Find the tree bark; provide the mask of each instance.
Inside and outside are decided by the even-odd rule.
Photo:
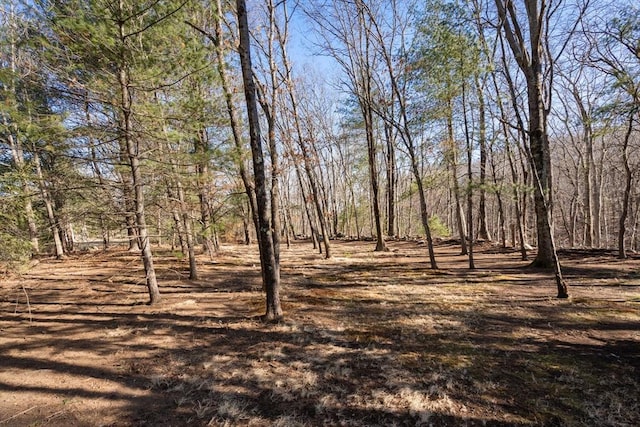
[[[258,220],[258,230],[261,265],[264,288],[266,292],[266,311],[264,317],[266,321],[279,321],[283,316],[280,300],[280,272],[272,235],[273,231],[271,227],[265,170],[257,104],[256,90],[253,73],[251,59],[250,38],[246,5],[245,0],[236,0],[239,36],[238,52],[240,57],[249,126],[250,141],[254,173]]]
[[[317,228],[315,224],[315,219],[312,208],[309,207],[310,202],[309,200],[310,198],[307,192],[303,178],[302,172],[300,167],[299,162],[294,162],[294,167],[296,176],[300,190],[305,212],[309,225],[313,249],[319,249],[322,254],[322,250],[320,245],[316,246],[318,233]],[[292,147],[289,146],[290,155],[295,158],[295,154]]]
[[[550,152],[546,127],[546,115],[543,104],[542,76],[540,72],[536,72],[527,77],[529,120],[529,152],[532,169],[534,173],[534,180],[537,184],[534,188],[534,207],[536,215],[537,241],[537,253],[532,265],[544,268],[552,267],[553,255],[551,223],[551,169]]]
[[[480,83],[477,74],[475,77],[476,90],[478,99],[479,119],[479,133],[478,137],[480,157],[479,183],[478,181],[479,193],[478,216],[479,222],[478,235],[479,239],[487,240],[491,240],[491,236],[488,229],[487,224],[486,199],[486,176],[487,154],[486,127],[486,118],[485,103],[483,87]],[[473,235],[470,235],[470,239],[473,239]]]
[[[420,174],[414,150],[410,149],[410,159],[412,163],[412,170],[417,183],[422,225],[426,236],[428,247],[428,251],[430,262],[431,269],[438,269],[433,245],[433,241],[429,224],[429,218],[426,198],[424,186]]]
[[[521,208],[520,200],[521,196],[519,188],[520,182],[518,173],[510,143],[509,130],[507,126],[508,120],[503,103],[499,97],[497,101],[501,119],[502,130],[505,136],[505,148],[511,174],[514,205],[516,221],[520,246],[521,259],[524,261],[528,259],[525,236],[524,213],[526,210],[524,206]],[[522,137],[524,144],[524,126],[515,104],[513,88],[510,76],[506,70],[505,75],[509,84],[509,89],[518,124],[518,132]],[[491,77],[497,94],[499,90],[495,74]],[[503,48],[503,66],[505,63],[504,52]],[[515,231],[513,237],[515,240]],[[526,182],[526,178],[522,181]]]
[[[89,140],[91,157],[91,164],[95,175],[98,179],[99,187],[101,191],[107,190],[107,186],[97,158],[96,147],[96,142],[92,136]],[[106,215],[103,211],[99,213],[99,221],[101,230],[103,245],[103,250],[107,250],[109,246],[109,231],[107,227],[105,217]],[[85,118],[88,127],[92,127],[92,121],[89,107],[90,107],[88,96],[85,99],[84,106]]]
[[[349,192],[348,199],[345,203],[345,208],[349,213],[349,207],[351,207],[353,213],[355,225],[355,232],[357,240],[361,240],[360,224],[355,195],[353,179],[352,179],[349,168],[345,159],[345,155],[339,143],[337,145],[338,154],[340,159],[341,169],[346,181],[346,186]],[[350,221],[351,215],[348,213],[347,222],[348,230],[347,235],[352,235],[350,232]]]
[[[196,170],[198,186],[198,194],[200,206],[200,218],[201,222],[200,233],[204,250],[208,254],[210,259],[213,259],[215,250],[214,244],[212,238],[212,225],[210,209],[211,205],[208,189],[208,182],[210,178],[209,173],[209,161],[210,149],[207,137],[207,133],[206,129],[202,128],[198,132],[195,142],[195,150],[198,155]]]
[[[216,62],[216,67],[220,77],[220,81],[223,92],[230,125],[232,132],[236,158],[242,182],[249,201],[250,215],[257,231],[259,226],[256,196],[249,174],[246,169],[244,150],[242,139],[242,132],[238,115],[237,109],[234,103],[233,94],[229,80],[226,63],[224,55],[222,21],[223,10],[222,9],[221,0],[215,0],[216,10],[214,21],[214,35],[210,34],[189,22],[186,23],[208,38],[213,44],[215,48]],[[260,239],[259,232],[257,238]]]
[[[177,181],[178,200],[180,205],[181,217],[184,229],[189,262],[189,269],[190,273],[189,278],[191,280],[197,280],[198,278],[195,250],[195,246],[191,221],[185,199],[184,189],[181,183]]]
[[[267,122],[267,134],[268,148],[271,159],[271,167],[270,198],[272,237],[274,249],[275,264],[279,269],[280,261],[280,249],[281,235],[279,180],[280,171],[279,156],[276,139],[275,126],[275,117],[278,113],[278,102],[277,98],[279,82],[277,78],[277,70],[275,62],[275,53],[273,47],[275,37],[276,29],[275,7],[272,0],[268,0],[267,5],[269,16],[268,40],[267,53],[269,65],[270,91],[270,100],[264,99],[261,103]]]
[[[40,250],[38,231],[33,208],[33,204],[27,179],[21,178],[22,191],[25,194],[24,201],[25,216],[27,221],[32,250],[33,254],[39,254]],[[9,132],[7,136],[12,154],[12,158],[22,177],[24,176],[25,170],[24,154],[21,146],[17,138],[15,138],[12,132]],[[6,116],[3,113],[3,124],[8,127],[9,127]]]
[[[623,140],[622,153],[622,157],[624,170],[625,186],[622,203],[622,210],[619,218],[618,239],[618,259],[627,259],[625,237],[626,239],[626,224],[628,217],[631,193],[632,192],[633,174],[629,164],[629,157],[628,148],[630,139],[633,129],[634,113],[631,113],[629,117],[629,123]]]
[[[454,197],[454,204],[456,224],[459,233],[461,249],[461,255],[467,255],[468,253],[467,239],[464,220],[464,216],[460,196],[460,189],[458,179],[458,173],[457,169],[458,165],[457,159],[458,159],[456,142],[454,138],[452,118],[451,115],[451,106],[449,106],[449,115],[447,118],[447,158],[450,171],[450,175],[452,182],[452,189]]]
[[[467,161],[467,219],[468,251],[468,255],[469,269],[475,269],[474,251],[474,238],[473,215],[473,186],[472,163],[472,143],[469,129],[466,106],[466,86],[463,81],[462,88],[463,118],[464,122],[464,128],[466,141]]]
[[[168,179],[166,180],[167,194],[167,200],[171,208],[171,212],[174,225],[174,236],[177,235],[180,248],[182,254],[187,254],[188,249],[187,248],[185,236],[186,236],[180,210],[177,203],[178,198],[174,191],[172,187],[173,183]]]
[[[370,181],[372,192],[372,199],[374,219],[374,223],[376,234],[376,244],[375,251],[388,251],[384,238],[382,228],[382,222],[379,195],[379,188],[377,164],[377,152],[373,126],[373,113],[368,101],[364,101],[361,107],[364,118],[368,153],[368,160],[370,176]]]
[[[584,244],[588,249],[594,246],[594,191],[593,172],[594,168],[593,137],[592,120],[583,104],[582,99],[577,87],[574,86],[572,92],[577,105],[580,111],[583,133],[582,138],[585,148],[584,159],[583,182],[584,188],[583,200],[584,222]]]
[[[34,144],[33,149],[33,153],[39,189],[46,209],[49,226],[54,242],[55,257],[58,259],[63,259],[65,255],[62,239],[61,240],[60,226],[54,210],[54,204],[49,190],[46,183],[42,170],[41,162],[37,147]]]
[[[356,1],[356,3],[358,21],[361,27],[361,31],[365,31],[363,43],[364,47],[363,58],[367,63],[357,69],[360,89],[361,93],[358,94],[359,105],[363,116],[366,137],[370,178],[370,182],[372,193],[373,217],[376,234],[376,244],[375,251],[387,251],[388,249],[385,242],[383,232],[381,211],[380,207],[379,184],[379,177],[377,165],[377,146],[374,133],[372,79],[370,65],[370,39],[369,28],[366,23],[364,6],[360,0]]]
[[[536,215],[537,241],[538,251],[532,266],[546,268],[553,267],[555,258],[552,235],[551,220],[551,208],[552,204],[551,191],[551,170],[550,151],[547,132],[547,110],[544,104],[545,100],[544,96],[542,62],[544,58],[543,36],[546,17],[546,0],[525,0],[526,15],[528,19],[529,38],[528,42],[530,49],[525,48],[527,43],[524,37],[513,3],[508,0],[495,0],[501,22],[501,27],[517,62],[525,77],[526,81],[528,102],[527,106],[529,119],[527,156],[534,174],[534,207]]]
[[[506,248],[507,244],[507,236],[505,220],[505,215],[504,204],[502,196],[502,191],[504,174],[499,183],[498,179],[496,167],[495,156],[492,151],[493,151],[490,144],[489,149],[491,153],[491,161],[492,179],[495,189],[498,208],[499,220],[500,240],[502,248]]]
[[[127,39],[125,28],[123,0],[119,0],[119,18],[118,25],[121,54],[118,66],[118,80],[120,92],[120,111],[122,118],[121,138],[124,140],[131,170],[131,182],[133,189],[136,228],[138,240],[141,250],[141,254],[145,272],[150,304],[158,303],[161,299],[155,271],[145,215],[144,194],[144,186],[138,149],[138,143],[134,140],[132,120],[132,96],[130,92],[130,84],[127,60],[125,54]]]
[[[386,156],[386,160],[387,200],[387,235],[391,237],[396,236],[396,212],[395,201],[396,195],[395,193],[397,182],[395,145],[394,136],[394,128],[389,123],[385,123],[384,127],[385,137],[387,145]]]
[[[25,161],[23,149],[21,142],[18,136],[18,131],[16,123],[10,123],[5,112],[1,113],[3,125],[8,129],[7,136],[11,151],[13,160],[20,173],[22,190],[24,194],[24,206],[25,212],[33,254],[38,254],[40,249],[37,224],[28,182],[24,177],[25,169]],[[10,53],[9,58],[11,74],[10,82],[5,89],[15,98],[16,96],[16,74],[18,57],[16,44],[15,5],[11,3],[9,9],[8,17],[9,21],[7,37],[9,41],[9,45]]]

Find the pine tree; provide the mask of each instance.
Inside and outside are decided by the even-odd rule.
[[[148,182],[145,173],[158,140],[163,138],[163,119],[152,115],[159,110],[154,107],[160,98],[153,96],[157,91],[173,87],[184,71],[180,61],[166,61],[169,54],[178,54],[185,43],[180,39],[182,22],[181,14],[186,2],[172,1],[133,2],[128,0],[108,1],[104,0],[60,2],[43,0],[37,2],[39,17],[46,24],[47,38],[43,43],[47,49],[52,72],[56,75],[60,86],[70,101],[89,102],[92,108],[98,111],[107,137],[114,141],[112,154],[116,162],[114,170],[122,176],[122,193],[131,236],[139,246],[145,271],[150,303],[159,302],[160,296],[153,260],[145,209],[145,192]]]

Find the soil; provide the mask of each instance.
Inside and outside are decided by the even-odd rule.
[[[225,245],[213,261],[202,254],[198,261],[200,280],[188,280],[188,262],[167,249],[156,251],[156,264],[163,299],[159,305],[149,306],[139,255],[120,248],[80,253],[62,261],[44,259],[20,276],[3,278],[0,287],[0,426],[375,426],[477,426],[563,425],[640,426],[640,257],[621,260],[606,251],[564,251],[560,254],[571,297],[556,300],[554,279],[548,271],[528,269],[517,252],[486,244],[476,247],[476,271],[467,269],[467,259],[452,242],[441,242],[436,248],[440,270],[429,269],[426,245],[407,241],[390,241],[389,252],[373,252],[373,242],[332,241],[333,259],[326,260],[304,241],[282,249],[282,296],[285,320],[273,325],[260,322],[264,304],[256,246]]]

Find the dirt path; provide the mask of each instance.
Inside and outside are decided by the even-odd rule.
[[[516,253],[502,253],[489,245],[478,249],[475,272],[469,271],[455,246],[443,244],[437,247],[440,271],[429,270],[425,247],[411,242],[390,242],[391,252],[373,254],[371,243],[334,242],[334,258],[326,261],[303,242],[283,251],[283,303],[287,320],[279,325],[265,325],[253,319],[264,311],[256,247],[227,246],[215,261],[200,258],[200,281],[189,281],[185,263],[168,252],[156,254],[163,301],[159,306],[147,307],[143,273],[137,255],[117,250],[83,254],[64,261],[44,260],[21,278],[3,280],[0,286],[0,426],[15,426],[348,425],[596,425],[631,426],[640,424],[640,259],[620,261],[604,253],[573,252],[561,254],[572,296],[571,300],[555,300],[553,282],[547,273],[525,270]]]

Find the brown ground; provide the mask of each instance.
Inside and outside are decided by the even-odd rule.
[[[622,261],[605,252],[562,252],[572,299],[555,300],[554,283],[546,272],[526,270],[516,254],[485,246],[477,256],[478,271],[469,271],[455,246],[442,243],[437,250],[441,271],[428,270],[425,246],[410,242],[390,242],[391,252],[373,254],[371,242],[333,242],[334,258],[328,261],[311,252],[309,243],[298,243],[283,251],[283,303],[287,320],[277,325],[263,325],[254,317],[264,312],[255,247],[227,246],[214,262],[200,258],[200,280],[188,281],[185,263],[166,252],[156,254],[163,301],[159,306],[144,306],[147,297],[138,256],[118,250],[82,254],[63,261],[43,260],[20,278],[2,280],[0,287],[0,426],[115,426],[250,425],[254,426],[339,425],[349,426],[396,425],[556,425],[640,426],[640,258]]]

